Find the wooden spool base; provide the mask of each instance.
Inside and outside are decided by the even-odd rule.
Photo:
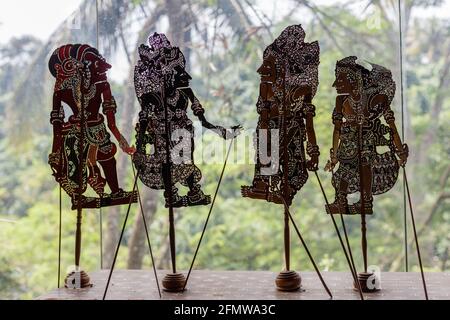
[[[381,290],[380,279],[373,273],[359,273],[358,276],[358,280],[360,284],[361,288],[362,291],[366,293],[376,292],[380,290]],[[356,283],[353,283],[354,287],[354,290],[358,290]]]
[[[183,287],[185,282],[185,278],[183,274],[179,273],[168,273],[170,274],[166,274],[162,281],[163,290],[169,292],[179,292],[183,291]]]
[[[275,281],[277,289],[280,291],[295,291],[300,289],[301,285],[301,278],[299,274],[295,271],[289,270],[291,271],[281,271],[278,275]]]
[[[66,277],[64,281],[65,285],[65,288],[73,289],[77,289],[91,287],[94,285],[90,283],[90,279],[88,275],[85,271],[81,270],[82,271],[73,271],[69,273]]]

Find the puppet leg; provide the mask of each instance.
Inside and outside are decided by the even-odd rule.
[[[111,190],[112,194],[117,194],[120,190],[118,182],[116,166],[116,161],[114,157],[111,157],[110,159],[102,161],[98,161],[102,167],[105,174],[106,180]]]
[[[199,169],[195,168],[192,173],[186,180],[187,186],[188,184],[189,190],[187,195],[187,199],[190,206],[197,205],[206,205],[210,203],[211,199],[210,195],[205,195],[203,191],[201,189],[199,182],[201,178],[201,174]]]
[[[348,202],[347,198],[348,182],[340,177],[340,179],[338,183],[336,188],[335,186],[335,201],[327,206],[327,209],[328,213],[333,214],[344,214],[348,212]]]
[[[180,196],[178,193],[178,189],[174,186],[176,185],[172,185],[171,189],[172,195],[172,207],[176,208],[180,207],[187,206],[187,200],[185,196]],[[164,192],[165,202],[165,207],[168,208],[170,204],[170,199],[168,190]]]
[[[104,192],[104,188],[106,181],[101,175],[100,169],[97,165],[97,157],[98,147],[91,145],[88,150],[87,167],[89,172],[88,177],[88,181],[89,185],[93,188],[96,193],[102,196]]]
[[[364,177],[364,181],[362,186],[363,192],[363,197],[365,214],[372,214],[373,210],[373,206],[372,183],[372,170],[370,165],[368,164],[363,164],[361,171],[361,173]],[[360,213],[361,209],[361,197],[353,206],[356,212]]]

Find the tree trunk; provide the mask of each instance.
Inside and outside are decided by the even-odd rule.
[[[104,215],[106,222],[106,228],[104,245],[103,252],[103,268],[107,269],[111,268],[112,262],[117,244],[119,237],[119,211],[118,207],[112,207],[104,210],[103,209],[103,213],[108,212]]]
[[[140,210],[138,210],[129,244],[129,252],[127,268],[130,269],[142,269],[142,262],[146,252],[149,253],[148,248],[144,225]],[[144,189],[142,193],[140,193],[144,214],[147,224],[147,230],[150,226],[157,209],[158,191],[148,189]],[[150,242],[152,241],[151,234],[149,231]]]
[[[106,208],[104,210],[107,222],[107,226],[104,251],[104,268],[110,268],[111,266],[114,255],[117,245],[121,228],[122,219],[120,219],[120,212],[121,208],[126,211],[127,205],[122,206],[117,206]],[[130,141],[133,116],[135,113],[134,100],[124,99],[124,102],[120,105],[118,105],[118,109],[121,109],[120,116],[121,122],[120,130],[123,136],[129,141]],[[125,154],[119,149],[116,156],[117,164],[117,174],[120,187],[126,190],[131,189],[125,187],[126,178],[130,172],[131,160],[128,155]],[[132,208],[139,208],[132,204]],[[132,87],[132,84],[128,85]]]
[[[191,12],[185,0],[166,0],[166,4],[167,12],[169,20],[169,38],[173,46],[178,46],[183,53],[185,57],[187,64],[187,69],[189,68],[189,64],[191,52],[190,46],[191,44],[191,32],[193,19],[191,15]]]

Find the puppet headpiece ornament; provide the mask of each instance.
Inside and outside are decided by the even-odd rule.
[[[135,90],[139,99],[143,94],[151,92],[160,92],[162,88],[163,78],[170,82],[173,75],[173,69],[177,66],[181,66],[184,70],[185,66],[185,60],[184,56],[178,47],[173,47],[165,35],[154,32],[148,39],[149,46],[142,44],[139,48],[140,59],[135,69]]]
[[[305,33],[301,25],[292,25],[284,29],[280,35],[274,42],[275,46],[283,50],[290,50],[296,47],[300,47],[303,45],[305,37]]]
[[[320,48],[317,41],[310,43],[304,43],[305,33],[301,25],[294,25],[288,27],[283,30],[279,37],[277,37],[273,43],[266,48],[263,58],[266,59],[270,56],[275,57],[275,62],[277,78],[277,85],[281,87],[283,80],[283,71],[285,75],[286,84],[295,86],[304,85],[311,86],[313,97],[317,91],[318,83],[318,71]]]
[[[311,87],[312,92],[312,96],[314,96],[317,90],[319,82],[318,79],[318,72],[320,49],[318,42],[316,41],[310,43],[304,43],[300,46],[295,47],[294,50],[287,50],[287,56],[289,68],[287,70],[287,75],[286,79],[288,84],[296,86],[303,86],[303,85]]]
[[[372,67],[372,69],[369,74],[368,81],[366,88],[369,94],[382,94],[387,96],[388,100],[388,104],[390,105],[395,95],[396,87],[395,81],[393,79],[392,72],[388,69],[380,65],[368,62]]]
[[[89,69],[91,62],[86,59],[86,55],[89,53],[94,55],[99,58],[104,60],[103,58],[96,49],[86,44],[68,44],[60,47],[55,50],[49,60],[48,66],[51,73],[56,79],[55,86],[55,91],[71,88],[81,88],[81,79],[83,75],[83,88],[88,89],[91,85],[91,73]],[[80,97],[74,97],[77,102]],[[74,94],[78,94],[75,91]]]

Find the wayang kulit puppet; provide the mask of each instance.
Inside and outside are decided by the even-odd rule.
[[[318,86],[319,45],[317,41],[310,43],[304,42],[305,35],[304,31],[300,25],[294,25],[286,28],[274,42],[265,49],[263,56],[263,62],[257,71],[261,75],[260,90],[257,105],[257,111],[259,115],[255,142],[256,154],[255,172],[252,185],[242,187],[241,192],[244,197],[264,200],[285,206],[285,222],[284,237],[286,270],[280,273],[276,280],[277,288],[284,291],[296,290],[300,288],[301,280],[297,272],[290,270],[290,245],[289,222],[290,217],[289,208],[296,193],[301,189],[308,179],[308,170],[316,171],[318,166],[319,150],[316,140],[313,124],[313,118],[315,114],[315,106],[311,103]],[[301,241],[305,245],[296,225],[294,225]],[[317,268],[316,269],[324,285],[328,290]],[[314,262],[307,249],[308,254],[315,266]]]
[[[400,166],[404,166],[408,157],[408,146],[402,143],[396,128],[394,113],[391,108],[391,103],[394,97],[396,88],[391,71],[379,65],[373,64],[371,71],[356,62],[357,57],[351,56],[336,62],[335,78],[334,86],[337,92],[336,103],[332,117],[334,128],[332,146],[330,153],[331,158],[324,169],[332,172],[332,183],[335,190],[335,202],[326,205],[326,209],[329,214],[359,214],[361,218],[362,248],[364,267],[364,272],[358,274],[358,282],[363,291],[368,292],[379,290],[379,280],[376,275],[368,270],[367,255],[366,222],[366,215],[371,215],[373,211],[373,196],[387,192],[392,188],[397,180]],[[360,192],[360,199],[356,202],[349,205],[347,195]],[[387,125],[383,124],[380,118],[384,118]],[[338,170],[333,170],[336,164],[339,164]]]
[[[169,210],[169,217],[170,227],[169,231],[172,265],[172,273],[167,275],[163,280],[163,287],[168,291],[180,291],[184,289],[185,279],[182,274],[176,272],[175,235],[173,213],[173,208],[211,204],[211,198],[201,190],[200,180],[202,176],[199,168],[195,165],[193,157],[194,145],[194,130],[193,123],[187,114],[189,104],[193,113],[201,122],[202,126],[215,132],[222,138],[227,139],[233,138],[240,131],[240,125],[228,130],[220,126],[213,125],[207,121],[204,115],[205,111],[189,86],[191,77],[186,70],[186,62],[183,54],[179,48],[172,46],[164,34],[155,33],[150,36],[148,45],[142,44],[139,48],[139,55],[140,59],[135,69],[135,89],[141,108],[139,115],[139,121],[136,127],[137,149],[134,157],[134,161],[140,180],[150,189],[164,190],[165,205]],[[179,194],[177,184],[188,188],[187,194],[183,195]]]
[[[117,175],[115,155],[117,148],[110,138],[110,134],[105,126],[105,117],[110,131],[118,142],[121,149],[128,154],[133,154],[134,150],[120,133],[115,123],[116,104],[109,85],[106,74],[111,67],[99,53],[96,49],[88,45],[74,44],[67,44],[56,49],[49,59],[49,68],[51,73],[56,79],[53,98],[53,108],[50,115],[50,121],[53,126],[53,139],[52,152],[49,156],[49,162],[56,180],[70,197],[72,201],[72,209],[77,209],[77,223],[75,257],[75,267],[79,268],[81,244],[81,221],[83,208],[96,208],[124,204],[137,201],[137,193],[123,191],[119,186]],[[89,276],[82,270],[79,286],[83,287],[89,285]],[[87,190],[88,184],[98,196],[96,197],[83,195]],[[66,120],[63,104],[67,105],[72,114]],[[110,193],[105,192],[105,184],[109,185]]]

